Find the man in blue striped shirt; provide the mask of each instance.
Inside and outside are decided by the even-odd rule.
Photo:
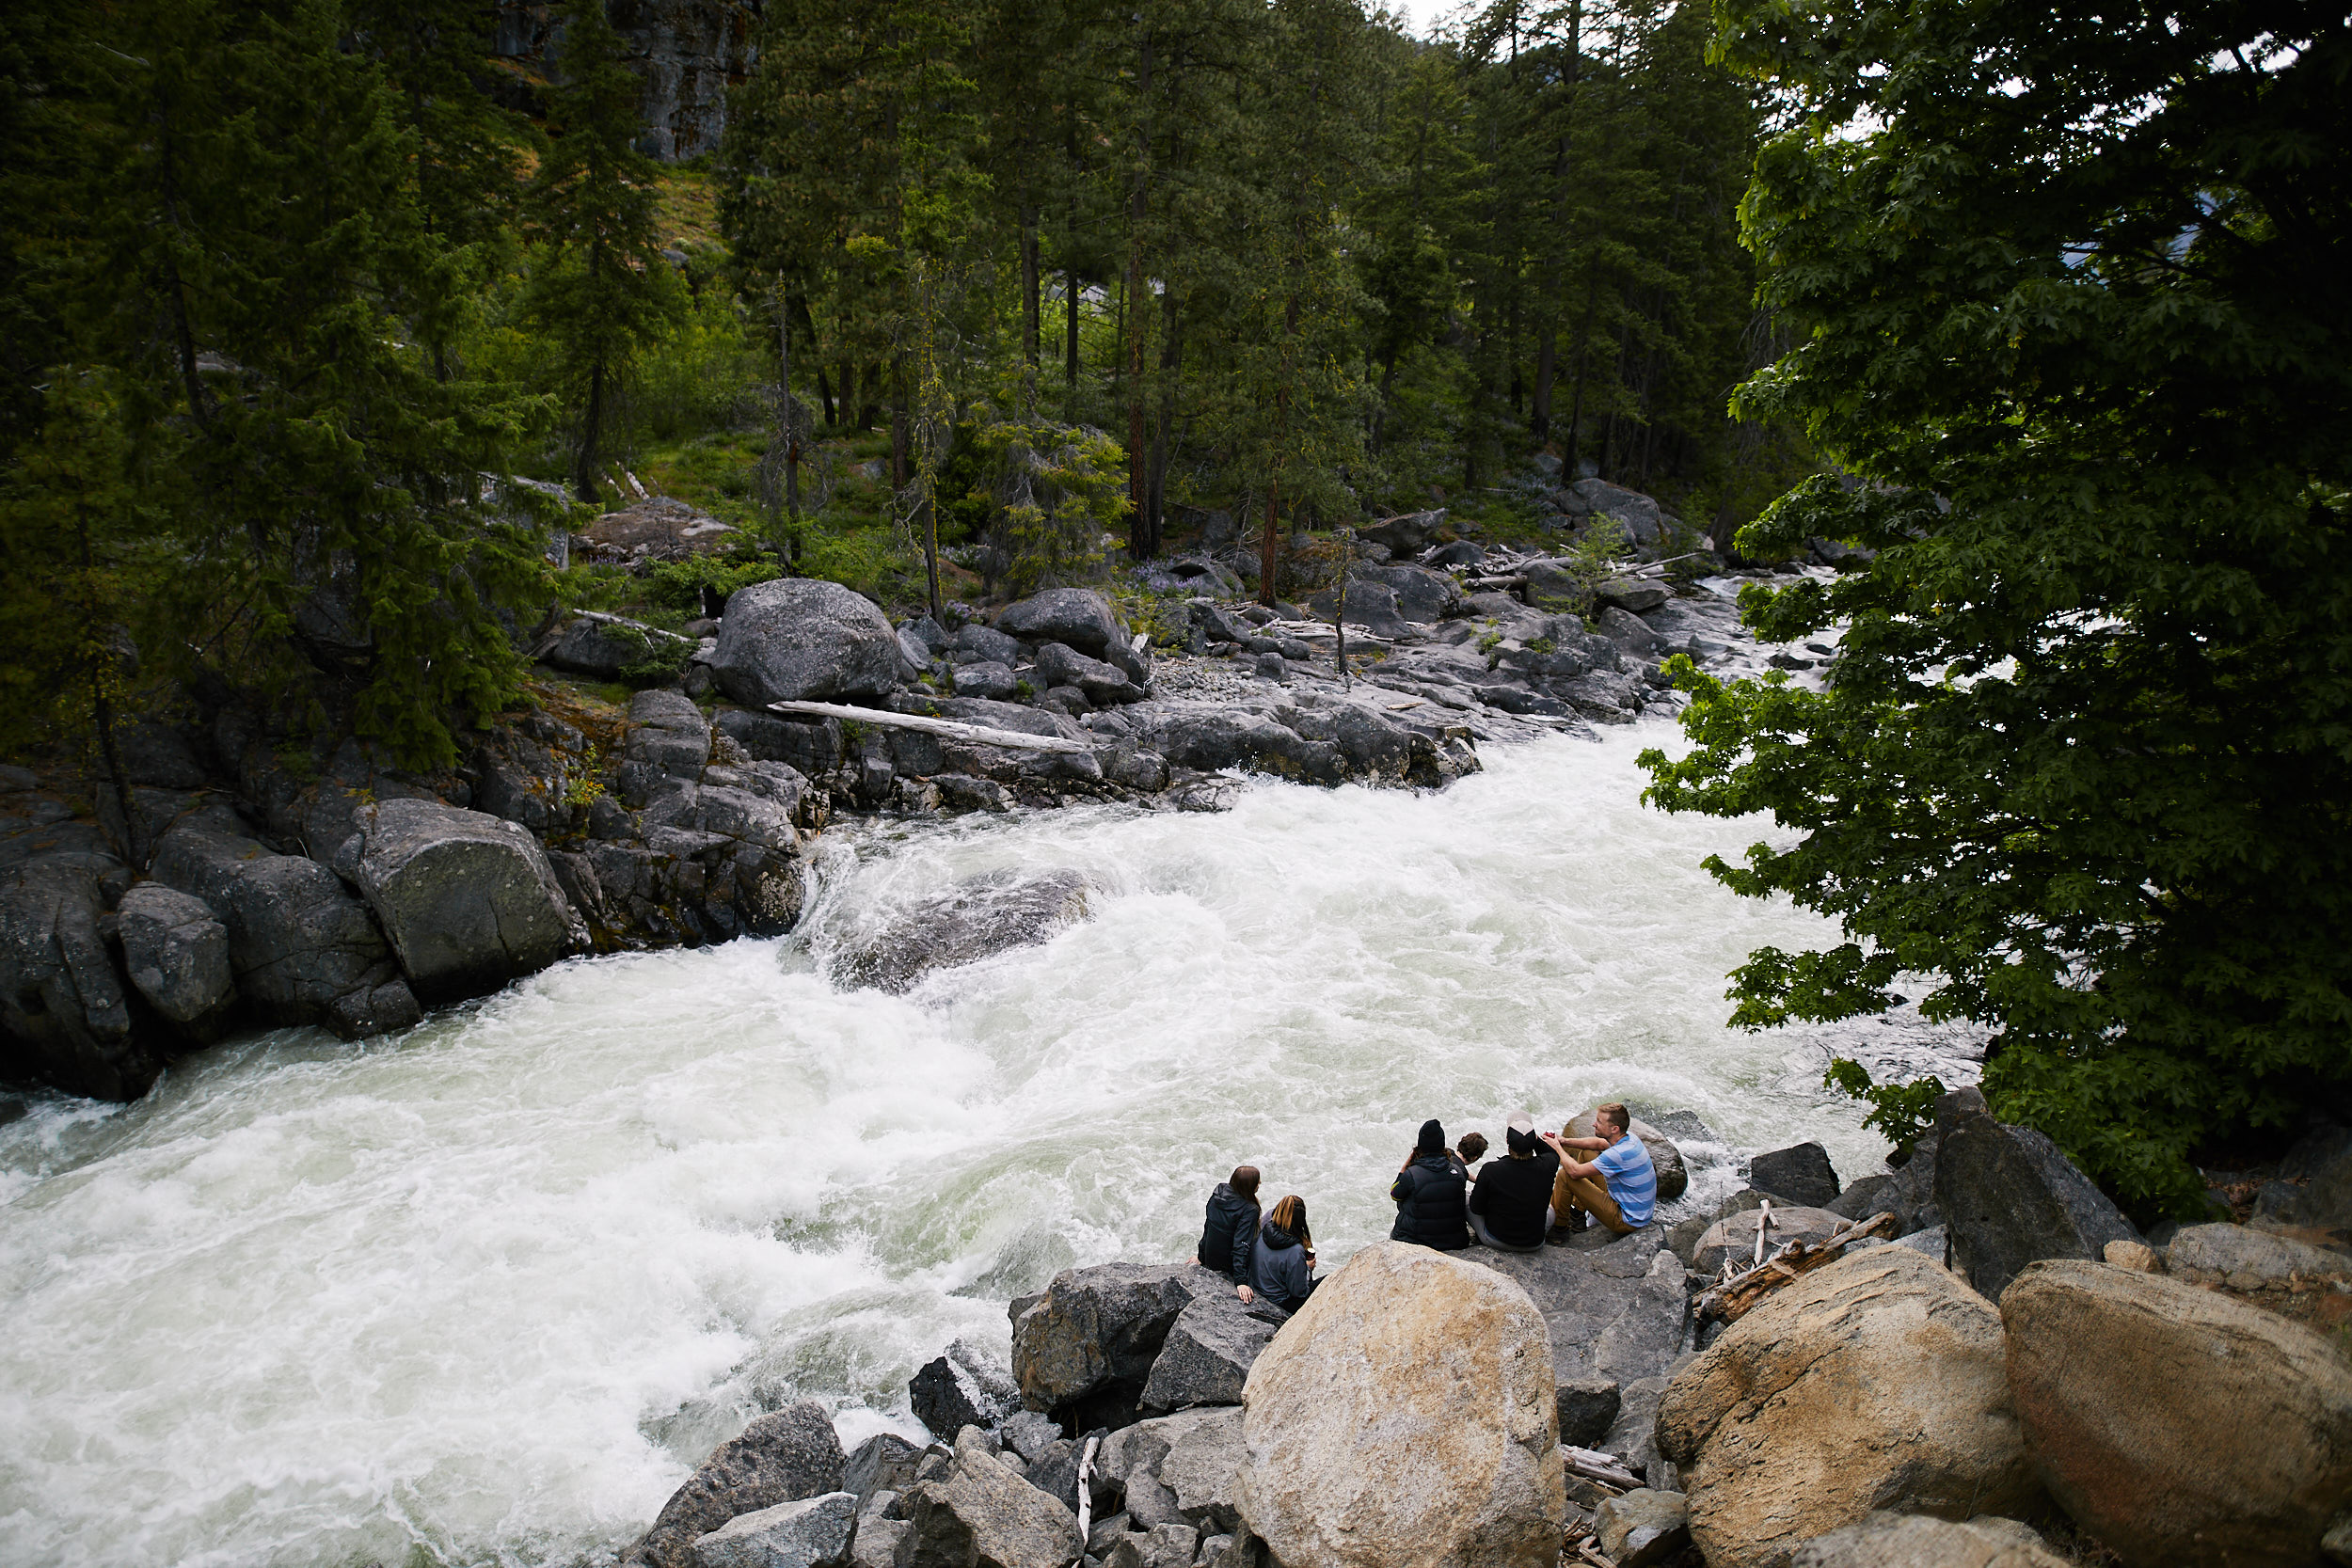
[[[1615,1235],[1626,1235],[1649,1224],[1655,1212],[1657,1175],[1645,1145],[1629,1132],[1630,1114],[1621,1102],[1598,1105],[1594,1114],[1595,1137],[1565,1137],[1544,1133],[1544,1141],[1562,1156],[1552,1202],[1559,1229],[1571,1233],[1582,1229],[1586,1213],[1592,1214]],[[1592,1154],[1590,1162],[1577,1160],[1577,1153]]]

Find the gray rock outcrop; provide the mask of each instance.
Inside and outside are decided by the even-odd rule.
[[[1840,1184],[1825,1148],[1815,1141],[1756,1155],[1750,1163],[1750,1185],[1794,1206],[1826,1210],[1840,1195]]]
[[[1545,1321],[1523,1291],[1480,1264],[1404,1243],[1376,1242],[1325,1281],[1256,1362],[1248,1380],[1242,1433],[1248,1455],[1238,1486],[1238,1512],[1284,1568],[1367,1568],[1408,1562],[1433,1568],[1555,1568],[1566,1501],[1554,1410],[1554,1380]]]
[[[2183,1568],[2226,1560],[2233,1568],[2284,1568],[2314,1562],[2331,1521],[2352,1497],[2352,1365],[2314,1333],[2258,1308],[2178,1280],[2081,1260],[2054,1259],[2025,1266],[2002,1296],[2010,1386],[2037,1471],[2067,1513],[2137,1568]]]
[[[0,1029],[12,1048],[11,1074],[40,1079],[75,1093],[125,1101],[144,1093],[165,1068],[165,1057],[155,1043],[135,1031],[130,1002],[100,931],[110,882],[128,879],[119,863],[93,854],[39,857],[0,869]]]
[[[663,1506],[651,1528],[621,1558],[625,1568],[691,1568],[695,1543],[739,1515],[842,1491],[843,1457],[829,1413],[820,1402],[807,1400],[753,1420],[741,1434],[716,1449]]]
[[[1089,883],[1083,874],[1067,870],[1023,878],[1002,872],[971,879],[946,895],[921,904],[837,955],[831,965],[834,982],[845,987],[871,987],[895,995],[905,992],[932,972],[972,964],[1015,947],[1041,943],[1086,918],[1089,911]]]
[[[1077,588],[1050,589],[1013,603],[995,617],[994,631],[1031,643],[1060,643],[1099,659],[1114,642],[1124,645],[1127,632],[1106,597],[1095,590]]]
[[[1949,1233],[1952,1259],[1977,1291],[1994,1302],[2025,1265],[2042,1259],[2101,1259],[2109,1241],[2140,1239],[2137,1230],[2109,1199],[2039,1131],[2002,1124],[1981,1110],[1967,1110],[1943,1128],[1935,1155],[1934,1196]]]
[[[157,1014],[193,1039],[211,1039],[223,1028],[235,996],[227,927],[200,900],[158,883],[146,881],[125,892],[116,912],[126,976]]]
[[[189,895],[212,909],[227,928],[237,990],[246,1006],[264,1022],[284,1024],[323,1024],[347,1039],[409,1027],[422,1013],[372,915],[327,867],[305,857],[275,854],[262,845],[211,822],[191,820],[170,831],[158,846],[150,870],[152,879]]]
[[[1531,1254],[1507,1254],[1478,1247],[1463,1254],[1522,1288],[1545,1320],[1558,1386],[1597,1378],[1620,1386],[1667,1372],[1684,1347],[1688,1316],[1687,1278],[1681,1261],[1664,1248],[1664,1232],[1655,1226],[1623,1238],[1612,1238],[1597,1226],[1577,1237],[1573,1244]]]
[[[734,701],[755,708],[782,700],[834,701],[885,696],[898,682],[901,655],[894,628],[873,602],[838,584],[813,578],[784,578],[742,588],[729,598],[710,666],[719,687]]]
[[[1799,1544],[1887,1508],[1959,1519],[1988,1512],[2009,1514],[2036,1510],[2042,1496],[2010,1398],[1999,1316],[1947,1271],[1905,1248],[1881,1246],[1834,1262],[1767,1297],[1672,1380],[1658,1412],[1656,1438],[1661,1455],[1681,1468],[1694,1543],[1712,1568],[1778,1568]]]
[[[393,800],[370,807],[359,816],[357,834],[337,854],[338,864],[364,895],[419,1001],[438,1005],[485,994],[552,964],[580,944],[585,932],[575,933],[565,898],[543,849],[532,833],[511,822],[435,800]]]

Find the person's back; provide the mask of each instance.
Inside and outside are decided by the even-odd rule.
[[[1249,1260],[1248,1282],[1256,1294],[1291,1312],[1303,1306],[1314,1288],[1312,1242],[1303,1200],[1292,1195],[1281,1199],[1259,1225]]]
[[[1261,1173],[1252,1165],[1236,1166],[1227,1182],[1219,1183],[1207,1201],[1203,1233],[1196,1252],[1198,1261],[1241,1285],[1250,1284],[1249,1265],[1261,1214],[1256,1197]]]
[[[1507,1158],[1487,1162],[1481,1169],[1467,1204],[1481,1242],[1504,1248],[1531,1251],[1540,1248],[1549,1225],[1551,1195],[1560,1162],[1536,1137],[1532,1117],[1521,1112],[1509,1120]]]
[[[1446,1148],[1440,1124],[1435,1118],[1423,1124],[1416,1148],[1392,1183],[1391,1195],[1399,1211],[1390,1239],[1421,1243],[1441,1251],[1460,1250],[1469,1243],[1466,1182],[1461,1167]]]

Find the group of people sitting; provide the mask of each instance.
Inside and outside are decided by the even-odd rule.
[[[1453,1252],[1475,1243],[1503,1252],[1534,1253],[1547,1244],[1563,1245],[1592,1222],[1619,1236],[1649,1225],[1656,1208],[1657,1173],[1623,1103],[1597,1107],[1592,1136],[1539,1132],[1524,1110],[1508,1117],[1504,1158],[1486,1160],[1487,1139],[1473,1132],[1449,1149],[1440,1121],[1429,1119],[1390,1189],[1398,1212],[1390,1239]],[[1197,1260],[1233,1280],[1245,1304],[1263,1298],[1286,1311],[1296,1311],[1319,1283],[1305,1201],[1295,1194],[1260,1212],[1258,1168],[1242,1164],[1210,1196]]]

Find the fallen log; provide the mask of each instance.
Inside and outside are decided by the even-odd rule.
[[[1645,1484],[1643,1479],[1629,1469],[1613,1455],[1564,1444],[1561,1449],[1564,1464],[1568,1470],[1583,1478],[1625,1490],[1638,1489]]]
[[[1718,1318],[1725,1322],[1736,1322],[1772,1292],[1842,1256],[1849,1243],[1892,1228],[1897,1216],[1883,1211],[1866,1221],[1855,1222],[1816,1244],[1792,1240],[1761,1263],[1708,1290],[1699,1297],[1694,1310],[1701,1324]]]
[[[918,731],[965,742],[1010,750],[1025,750],[1069,754],[1089,754],[1093,749],[1089,744],[1059,736],[1015,732],[930,717],[803,700],[786,700],[768,705],[771,711]]]

